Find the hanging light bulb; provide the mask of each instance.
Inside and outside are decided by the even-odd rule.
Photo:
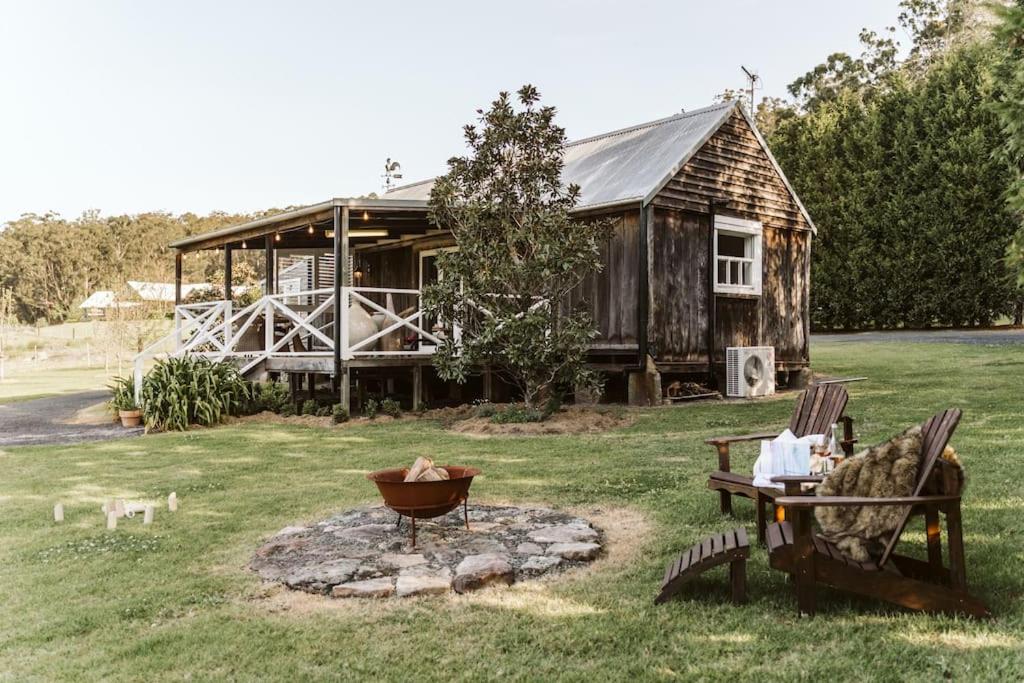
[[[364,210],[362,217],[363,221],[367,221],[369,220],[369,216],[368,211]]]
[[[312,224],[309,224],[307,231],[307,232],[309,235],[313,235],[314,233],[314,229]]]
[[[242,247],[243,249],[247,249],[247,243],[244,239],[242,242]]]
[[[281,237],[280,233],[275,233],[275,237],[274,238],[277,242],[281,241]]]

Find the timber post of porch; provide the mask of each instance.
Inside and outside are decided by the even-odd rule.
[[[226,345],[231,336],[232,332],[231,318],[232,314],[233,291],[232,282],[232,256],[230,244],[224,244],[224,288],[223,297],[225,302],[224,319],[224,340]]]
[[[182,303],[182,284],[183,262],[183,253],[180,251],[175,251],[175,278],[174,282],[175,292],[174,296],[175,306],[174,314],[175,336],[175,350],[180,349],[182,340],[181,333],[182,321],[179,313],[177,309]]]
[[[334,277],[333,285],[334,295],[334,323],[333,327],[334,351],[334,388],[339,397],[339,401],[346,411],[350,410],[350,386],[349,367],[342,362],[343,341],[348,335],[343,333],[343,326],[347,324],[347,315],[343,321],[343,311],[349,302],[343,300],[342,293],[343,287],[348,278],[349,207],[335,206],[333,214],[334,239],[333,243]]]
[[[275,260],[274,249],[274,240],[273,236],[269,234],[265,236],[265,289],[264,294],[269,295],[276,294]]]
[[[182,305],[183,254],[179,251],[176,251],[175,255],[174,296],[175,306]]]
[[[230,245],[226,244],[224,248],[224,300],[231,301],[233,293],[232,286],[232,253]]]
[[[420,409],[422,397],[422,365],[416,363],[413,368],[412,410],[415,412]]]

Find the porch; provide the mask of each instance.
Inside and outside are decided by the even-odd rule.
[[[157,356],[196,355],[234,364],[249,379],[286,372],[294,390],[303,381],[309,389],[329,379],[332,397],[349,409],[353,387],[352,372],[371,367],[394,373],[410,372],[412,405],[416,409],[422,397],[423,369],[444,337],[460,334],[426,318],[421,301],[422,287],[436,280],[436,254],[454,244],[449,232],[429,225],[425,202],[408,200],[337,199],[173,243],[176,261],[174,331],[136,356],[134,370],[137,393],[147,363]],[[222,253],[224,292],[218,300],[195,303],[183,301],[181,289],[183,260],[196,251]],[[249,261],[258,256],[262,296],[248,304],[239,303],[232,279],[234,262],[242,253]]]

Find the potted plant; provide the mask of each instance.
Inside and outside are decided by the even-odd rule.
[[[142,412],[135,400],[134,391],[134,383],[130,378],[116,377],[110,388],[113,394],[109,405],[119,418],[123,427],[136,427],[141,424]]]

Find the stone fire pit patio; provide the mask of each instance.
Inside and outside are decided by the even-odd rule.
[[[432,520],[419,520],[417,548],[409,548],[408,519],[396,526],[397,514],[382,506],[350,510],[309,526],[284,528],[256,552],[250,566],[265,580],[282,583],[290,588],[337,597],[398,597],[455,592],[462,593],[493,584],[507,585],[587,564],[601,553],[605,536],[584,519],[546,508],[477,505],[469,504],[470,531],[465,530],[461,509]]]

